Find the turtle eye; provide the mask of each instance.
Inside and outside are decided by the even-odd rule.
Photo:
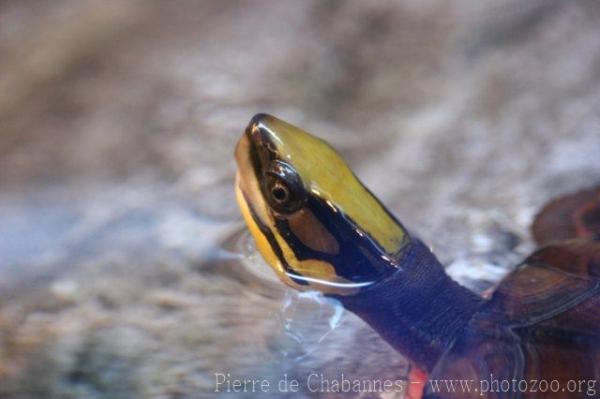
[[[273,200],[274,201],[282,204],[284,203],[289,199],[290,195],[289,189],[281,182],[276,182],[271,189],[271,196]]]
[[[305,192],[297,173],[290,165],[276,160],[267,172],[266,180],[266,184],[264,188],[265,194],[271,207],[278,213],[291,213],[299,209],[304,202],[305,196]]]

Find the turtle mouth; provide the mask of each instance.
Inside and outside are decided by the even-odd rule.
[[[262,224],[266,224],[267,219],[266,206],[260,188],[259,178],[262,168],[255,154],[257,150],[253,140],[251,140],[250,126],[238,142],[235,151],[235,156],[238,167],[236,175],[236,188],[239,192],[240,197],[237,199],[244,201],[246,205],[252,207],[256,216]]]
[[[255,240],[257,248],[282,282],[290,286],[294,286],[287,276],[283,267],[283,261],[274,249],[278,245],[273,235],[274,221],[262,192],[260,179],[262,175],[263,165],[259,156],[263,143],[260,136],[257,132],[257,126],[253,119],[237,144],[235,151],[235,156],[238,167],[236,175],[236,198],[246,224]]]
[[[262,182],[265,172],[273,162],[278,159],[278,154],[276,144],[277,137],[267,126],[272,117],[265,114],[257,114],[252,118],[238,142],[234,153],[238,167],[236,185],[242,193],[245,200],[253,209],[262,224],[267,226],[271,225],[270,220],[270,209],[262,191]]]

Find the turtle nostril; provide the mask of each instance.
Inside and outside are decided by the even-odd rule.
[[[250,125],[257,125],[261,123],[264,119],[268,117],[269,115],[265,113],[257,113],[252,117],[250,121]]]

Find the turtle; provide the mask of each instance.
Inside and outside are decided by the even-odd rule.
[[[283,283],[298,290],[315,290],[340,302],[347,309],[360,317],[411,364],[406,393],[408,398],[573,398],[600,395],[596,382],[600,377],[600,185],[552,200],[535,217],[531,230],[538,248],[528,256],[487,295],[478,294],[452,280],[429,247],[403,225],[359,180],[342,157],[326,142],[297,127],[268,114],[257,114],[250,121],[235,149],[237,168],[235,191],[240,210],[260,253]]]

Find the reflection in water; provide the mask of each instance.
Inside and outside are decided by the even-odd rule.
[[[339,301],[325,297],[321,293],[314,291],[300,292],[287,290],[281,309],[280,318],[286,335],[294,343],[280,352],[285,357],[290,357],[299,362],[306,356],[318,350],[319,346],[330,333],[340,326],[344,313],[344,309]],[[308,331],[305,324],[305,320],[298,320],[295,316],[295,312],[304,307],[316,308],[313,313],[316,321],[322,321],[318,325],[317,331]],[[327,321],[326,325],[323,321]]]

